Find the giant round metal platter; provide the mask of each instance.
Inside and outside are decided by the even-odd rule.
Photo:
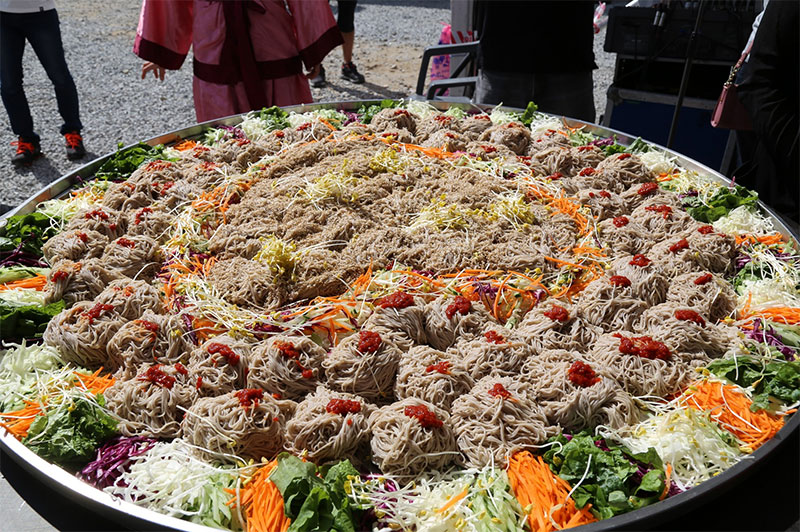
[[[0,446],[33,476],[88,509],[134,529],[162,528],[189,531],[207,531],[212,529],[150,510],[121,500],[92,487],[58,466],[43,460],[10,434],[4,430],[0,434]],[[738,482],[760,467],[765,459],[776,452],[789,436],[797,432],[800,419],[796,414],[787,417],[784,427],[772,438],[752,453],[748,459],[739,461],[725,472],[684,492],[639,510],[583,526],[579,530],[594,531],[624,528],[645,528],[704,503],[725,487]],[[85,165],[49,185],[4,217],[32,212],[39,203],[68,194],[72,187],[82,182],[82,178],[91,177],[112,154],[108,154]],[[167,144],[200,137],[208,128],[222,125],[233,126],[241,122],[243,116],[234,116],[170,132],[145,141],[148,145]],[[564,124],[572,128],[579,127],[600,137],[616,136],[618,144],[628,145],[635,139],[625,133],[571,119],[563,118]],[[682,167],[728,184],[726,178],[708,167],[663,147],[656,147],[675,159]],[[360,106],[381,103],[376,101],[360,101],[286,107],[287,111],[302,113],[320,109],[328,109],[356,111]],[[799,238],[762,202],[761,207],[776,229],[787,238]],[[455,105],[467,110],[476,106],[430,102],[442,112]]]

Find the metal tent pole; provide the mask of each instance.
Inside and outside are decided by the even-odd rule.
[[[688,84],[689,76],[696,49],[697,34],[701,23],[706,5],[706,0],[700,0],[697,16],[694,28],[691,34],[687,48],[687,54],[676,103],[666,146],[668,148],[672,147],[679,117]]]

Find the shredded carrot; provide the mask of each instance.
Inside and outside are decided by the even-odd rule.
[[[116,381],[114,377],[110,375],[102,376],[100,374],[103,368],[102,367],[90,375],[74,372],[75,376],[89,392],[96,395],[104,392],[113,385]]]
[[[186,151],[191,149],[197,146],[197,142],[193,140],[185,140],[173,146],[174,149],[178,151]]]
[[[398,273],[407,275],[415,277],[433,286],[440,287],[444,287],[445,284],[436,280],[432,278],[418,273],[411,270],[392,270],[392,273]]]
[[[321,122],[325,125],[332,131],[336,131],[337,129],[329,122],[325,119],[321,117],[318,117],[320,121]]]
[[[568,266],[577,268],[585,270],[591,269],[587,266],[574,263],[547,256],[544,256],[545,259],[560,265],[561,266]]]
[[[791,307],[779,306],[751,312],[749,308],[750,304],[750,296],[748,300],[741,312],[743,318],[754,316],[762,317],[773,321],[793,325],[800,324],[800,307]]]
[[[291,520],[284,515],[284,502],[280,492],[273,482],[268,478],[277,465],[277,461],[273,460],[258,470],[247,484],[239,490],[239,498],[236,497],[236,490],[232,489],[225,490],[235,496],[226,503],[231,507],[240,506],[245,510],[247,532],[285,532],[291,524]]]
[[[568,497],[571,488],[567,482],[553,474],[540,456],[535,457],[527,450],[513,455],[509,461],[508,474],[510,485],[516,497],[528,516],[528,524],[532,532],[550,532],[597,521],[590,511],[591,504],[577,510],[574,500]]]
[[[685,401],[688,406],[708,413],[710,417],[718,422],[720,426],[733,434],[753,451],[772,437],[782,428],[784,421],[782,417],[775,416],[763,410],[756,412],[750,410],[752,402],[738,386],[725,384],[720,382],[706,380],[695,383],[686,392]]]
[[[459,501],[466,497],[468,493],[468,488],[465,487],[462,491],[449,499],[447,503],[437,510],[437,513],[444,513],[452,507]]]
[[[36,275],[36,276],[15,281],[8,282],[0,285],[0,291],[9,290],[19,288],[34,289],[39,291],[43,290],[47,282],[47,276],[40,274]]]
[[[27,436],[29,430],[32,422],[40,415],[45,413],[40,403],[25,400],[26,406],[21,409],[15,411],[4,413],[0,413],[0,425],[13,435],[20,440]]]
[[[659,497],[659,500],[664,500],[667,496],[669,492],[670,487],[672,470],[673,469],[670,463],[666,464],[665,477],[665,486],[662,492]]]
[[[757,236],[749,234],[741,235],[735,235],[735,241],[736,245],[751,244],[755,244],[759,243],[767,245],[772,245],[781,243],[783,240],[783,235],[775,233],[775,234]]]
[[[512,276],[512,274],[508,274],[503,280],[500,285],[497,291],[493,304],[492,313],[495,318],[500,320],[498,306],[504,287],[508,281]]]

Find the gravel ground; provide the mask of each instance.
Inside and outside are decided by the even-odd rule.
[[[131,51],[138,18],[139,2],[107,2],[103,0],[58,3],[62,34],[68,64],[78,88],[87,154],[83,160],[72,162],[66,159],[63,139],[58,132],[61,122],[57,109],[52,85],[29,46],[24,58],[25,87],[37,131],[41,135],[43,156],[27,167],[16,167],[10,163],[11,146],[0,152],[0,172],[4,185],[0,190],[0,213],[17,205],[55,179],[97,157],[113,151],[119,143],[127,144],[171,130],[191,125],[195,122],[191,92],[191,69],[189,59],[180,71],[168,73],[164,82],[140,79],[141,62]],[[368,80],[362,85],[355,85],[339,79],[340,50],[334,50],[324,62],[329,80],[327,88],[311,90],[315,101],[337,101],[406,96],[413,92],[423,47],[437,43],[442,24],[450,20],[449,0],[361,0],[356,11],[356,45],[353,58]],[[595,71],[595,99],[599,117],[605,106],[605,93],[613,75],[613,55],[602,52],[603,31],[595,38],[595,54],[599,70]],[[0,132],[0,146],[8,146],[15,138],[7,125]]]

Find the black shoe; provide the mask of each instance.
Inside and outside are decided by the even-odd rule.
[[[36,158],[41,155],[40,142],[39,140],[34,140],[26,141],[23,137],[19,137],[18,140],[10,143],[17,148],[15,154],[12,158],[12,163],[19,164],[30,164]]]
[[[341,70],[341,78],[357,84],[364,83],[365,79],[363,75],[359,73],[354,63],[350,62],[351,63],[343,63]]]
[[[312,78],[310,81],[312,87],[317,88],[322,88],[327,85],[324,67],[320,66],[320,71],[317,77]]]
[[[74,160],[82,158],[86,154],[86,150],[84,146],[82,137],[80,133],[76,131],[64,133],[66,144],[66,152],[68,160]]]

